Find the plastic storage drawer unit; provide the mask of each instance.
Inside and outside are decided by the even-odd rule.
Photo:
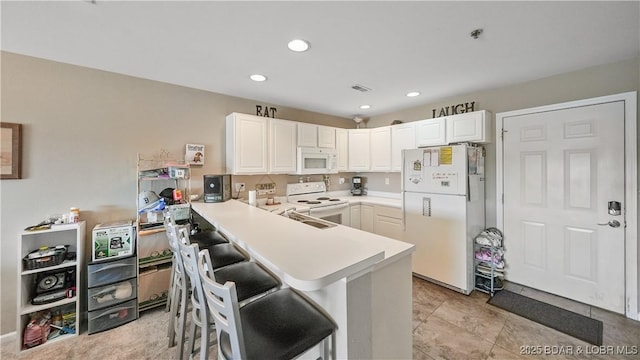
[[[136,299],[137,293],[136,279],[132,278],[118,283],[110,284],[98,287],[88,289],[88,311],[91,311],[100,309],[115,305],[119,303],[133,299]]]
[[[88,287],[91,288],[121,281],[130,278],[136,277],[137,273],[137,261],[136,257],[131,257],[125,259],[89,265],[88,278]]]
[[[111,329],[119,326],[134,320],[137,318],[137,300],[135,299],[106,309],[89,312],[88,319],[88,333],[91,334]]]

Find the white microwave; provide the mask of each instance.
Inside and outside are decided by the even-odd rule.
[[[324,174],[337,173],[337,151],[334,149],[308,147],[297,147],[297,159],[296,174],[300,175],[309,174]]]

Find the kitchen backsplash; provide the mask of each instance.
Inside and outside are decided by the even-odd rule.
[[[365,184],[370,191],[398,193],[401,191],[401,178],[400,173],[341,173],[329,175],[329,191],[351,190],[351,178],[357,175],[365,178]],[[268,175],[236,175],[232,176],[232,197],[248,198],[247,191],[256,189],[256,184],[272,183],[276,183],[276,192],[275,196],[286,196],[286,184],[291,183],[299,182],[301,176],[293,175],[270,174]],[[192,194],[202,194],[202,178],[192,178],[191,181]],[[235,183],[245,183],[246,191],[242,191],[238,194],[235,190]],[[309,175],[309,181],[323,181],[323,175]],[[344,183],[340,185],[340,178],[344,178]],[[303,176],[303,181],[307,181],[307,176]],[[266,197],[266,195],[262,195],[261,197]]]

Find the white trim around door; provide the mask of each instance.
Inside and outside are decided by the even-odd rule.
[[[639,247],[638,234],[638,185],[637,170],[638,166],[637,159],[637,92],[630,92],[557,104],[499,113],[496,114],[496,218],[498,228],[504,229],[504,181],[503,177],[504,167],[503,141],[502,132],[504,121],[510,117],[539,112],[544,112],[611,102],[623,101],[625,105],[625,208],[627,214],[625,228],[625,297],[626,301],[625,312],[626,317],[635,320],[640,320],[639,279],[639,269],[638,256]]]

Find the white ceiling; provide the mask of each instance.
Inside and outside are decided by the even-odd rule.
[[[216,2],[212,1],[176,2],[110,2],[97,0],[65,2],[1,2],[1,46],[2,50],[215,92],[280,105],[344,117],[376,115],[433,102],[452,96],[508,85],[629,58],[640,55],[640,6],[638,1],[618,2],[486,2],[378,1]],[[287,49],[287,41],[302,37],[312,44],[307,53],[293,53]],[[268,81],[256,84],[247,77],[255,72],[268,76]],[[350,88],[357,83],[373,90],[364,94]],[[471,39],[470,32],[477,28],[485,29],[478,39]],[[423,95],[413,98],[404,96],[408,91],[420,91]],[[361,104],[371,104],[370,110],[359,110]]]

